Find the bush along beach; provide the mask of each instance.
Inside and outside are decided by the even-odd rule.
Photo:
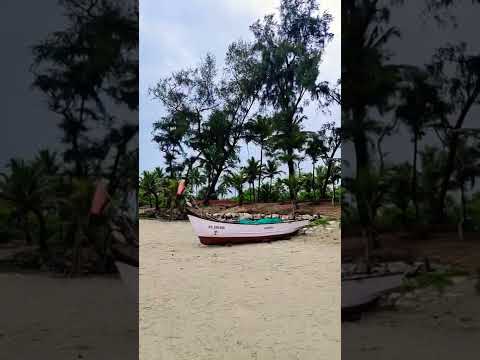
[[[138,163],[138,150],[134,140],[138,132],[138,123],[126,120],[138,110],[138,13],[126,6],[108,1],[92,2],[88,9],[74,1],[61,1],[67,23],[66,27],[31,45],[33,89],[40,92],[52,115],[45,120],[57,125],[60,136],[58,143],[26,158],[14,158],[2,165],[0,180],[0,261],[3,268],[21,268],[52,270],[75,275],[91,272],[101,273],[114,271],[112,255],[116,246],[121,247],[136,241],[136,222]],[[92,202],[95,191],[101,188],[105,183],[104,194],[108,199],[108,206],[97,214],[92,213]],[[115,115],[121,107],[123,115]]]

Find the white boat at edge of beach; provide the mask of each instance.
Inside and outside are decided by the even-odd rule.
[[[201,243],[205,245],[220,245],[244,243],[257,242],[265,242],[287,238],[297,233],[300,229],[309,224],[309,220],[289,221],[279,223],[265,224],[244,224],[215,220],[206,219],[197,215],[189,214],[188,218],[193,228],[195,233],[199,238]]]

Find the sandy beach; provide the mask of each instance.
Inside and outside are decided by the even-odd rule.
[[[394,309],[373,311],[364,314],[361,320],[354,322],[342,322],[342,358],[359,360],[366,359],[420,359],[425,360],[430,359],[440,360],[454,359],[471,360],[478,359],[478,341],[480,337],[480,296],[475,290],[476,279],[456,278],[454,284],[441,293],[432,288],[422,289],[406,294]]]
[[[276,360],[299,359],[303,360],[340,359],[340,230],[337,223],[318,229],[314,234],[296,236],[290,240],[269,243],[240,245],[229,247],[207,247],[200,244],[188,222],[164,222],[152,220],[141,220],[140,229],[140,360],[147,360],[214,360],[219,359],[238,360],[255,359]]]
[[[118,277],[103,277],[71,279],[44,274],[0,273],[1,300],[0,319],[0,358],[12,360],[39,359],[63,360],[68,359],[122,359],[129,360],[138,358],[138,335],[137,306],[130,296],[127,289]]]

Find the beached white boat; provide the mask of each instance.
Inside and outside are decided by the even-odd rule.
[[[341,304],[342,310],[356,308],[370,303],[377,299],[384,293],[400,287],[405,276],[403,273],[388,273],[384,274],[356,275],[341,280]]]
[[[244,224],[222,221],[206,219],[189,213],[188,217],[193,227],[195,233],[199,238],[201,243],[207,245],[220,245],[270,241],[287,238],[297,233],[300,229],[308,224],[309,220],[295,221],[288,221],[279,223],[265,224]]]

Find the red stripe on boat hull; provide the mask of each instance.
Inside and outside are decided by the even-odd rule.
[[[266,242],[278,240],[287,239],[296,234],[298,230],[288,234],[283,234],[267,236],[249,237],[211,237],[199,236],[200,242],[205,245],[227,245],[234,244],[251,243]]]

